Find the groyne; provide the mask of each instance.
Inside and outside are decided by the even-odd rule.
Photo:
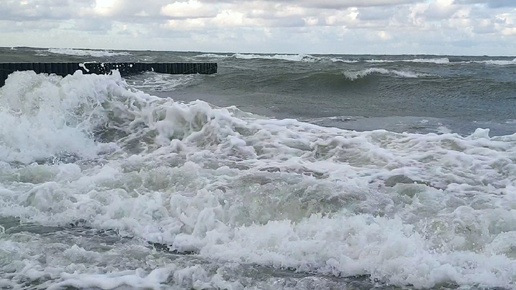
[[[150,71],[169,74],[212,74],[217,73],[217,63],[146,63],[142,62],[106,63],[87,62],[83,63],[73,62],[59,63],[0,63],[0,86],[3,86],[8,75],[16,71],[25,71],[30,70],[39,73],[55,74],[61,76],[72,74],[79,69],[86,74],[107,74],[114,70],[118,70],[122,76],[125,76]]]

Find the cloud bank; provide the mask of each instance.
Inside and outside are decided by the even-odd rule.
[[[516,53],[516,1],[510,0],[300,0],[258,0],[254,1],[238,0],[186,0],[182,1],[160,0],[138,1],[134,0],[4,0],[0,14],[0,46],[28,46],[133,49],[248,52],[327,53],[357,53],[398,54],[402,53],[510,55]]]

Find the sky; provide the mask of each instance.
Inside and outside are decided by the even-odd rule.
[[[516,0],[278,0],[34,0],[1,0],[0,19],[0,47],[23,46],[38,47],[184,51],[258,53],[282,53],[391,54],[482,55],[516,55]]]

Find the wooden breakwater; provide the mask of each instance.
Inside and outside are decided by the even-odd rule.
[[[169,74],[213,74],[217,72],[217,63],[145,63],[139,62],[125,63],[92,63],[88,62],[84,63],[66,62],[68,63],[0,63],[0,86],[4,85],[8,75],[16,71],[32,71],[39,73],[55,74],[61,76],[72,74],[79,69],[86,74],[107,74],[114,70],[118,70],[122,76],[125,76],[150,71]]]

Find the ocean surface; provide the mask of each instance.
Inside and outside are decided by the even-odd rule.
[[[516,289],[516,57],[403,55],[301,55],[20,48],[0,48],[0,62],[218,62],[217,75],[170,75],[151,73],[122,77],[116,72],[110,75],[84,75],[79,72],[65,77],[27,72],[12,73],[0,91],[0,289],[431,289]]]

